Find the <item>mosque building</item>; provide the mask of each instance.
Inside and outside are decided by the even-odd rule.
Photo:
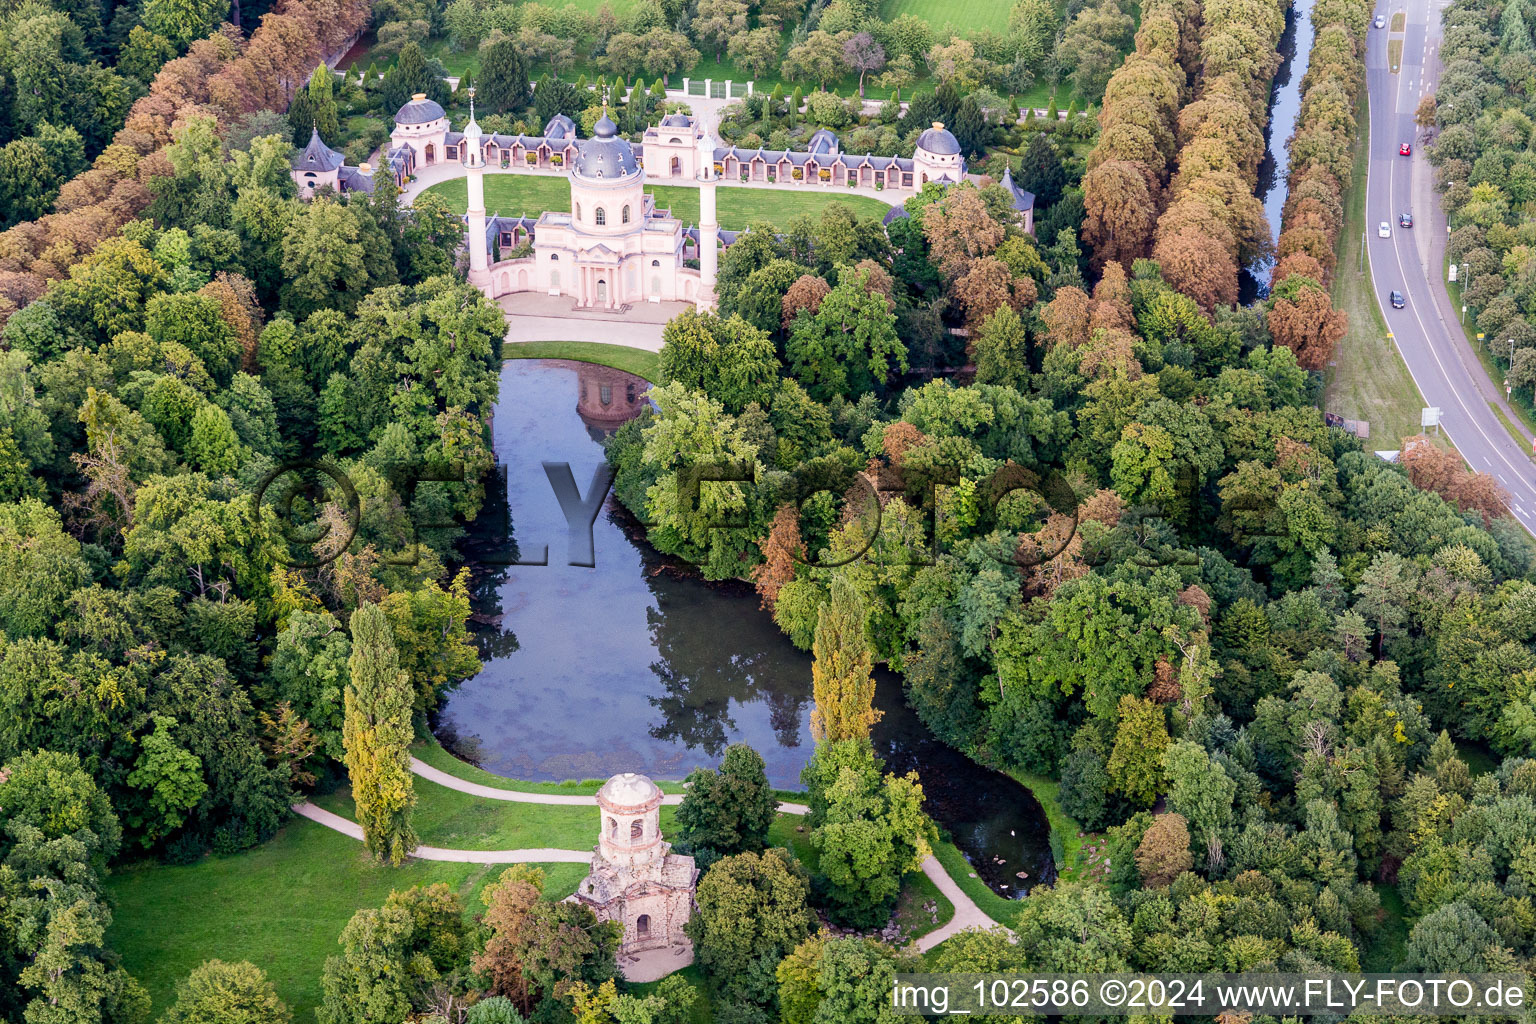
[[[341,191],[372,191],[371,174],[388,171],[399,185],[428,167],[451,163],[465,169],[467,180],[466,245],[469,255],[469,280],[493,299],[520,292],[570,298],[573,310],[625,310],[640,302],[688,302],[703,310],[714,308],[719,247],[733,243],[737,234],[719,229],[715,191],[718,183],[771,183],[787,188],[845,189],[857,186],[911,194],[930,182],[944,184],[963,181],[967,169],[957,138],[937,121],[920,135],[912,157],[843,154],[837,136],[824,128],[812,134],[805,152],[719,147],[694,117],[679,113],[667,115],[636,145],[623,138],[605,110],[587,139],[578,138],[575,123],[563,114],[550,119],[541,136],[485,134],[474,118],[472,89],[470,117],[462,132],[453,131],[442,105],[416,93],[396,114],[391,140],[378,172],[345,166],[342,155],[326,146],[317,133],[291,164],[295,183],[305,197],[326,186]],[[570,185],[570,208],[530,217],[504,217],[486,212],[483,177],[487,170],[565,172]],[[688,228],[644,190],[649,181],[693,183],[699,190],[699,225]],[[1020,223],[1032,227],[1033,196],[1015,186],[1006,180]]]

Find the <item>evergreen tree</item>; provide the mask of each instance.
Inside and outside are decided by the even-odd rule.
[[[308,96],[314,124],[322,139],[333,145],[339,143],[341,133],[338,110],[334,95],[334,78],[328,67],[323,64],[314,69],[306,90]]]
[[[978,156],[984,153],[991,138],[992,132],[977,101],[971,96],[967,96],[956,105],[947,125],[961,146],[962,151],[973,156]]]
[[[833,578],[830,600],[820,610],[814,636],[813,693],[815,704],[811,719],[812,734],[818,742],[868,738],[870,728],[881,714],[872,707],[875,684],[871,673],[872,659],[865,633],[866,608],[863,599],[847,576],[840,574]]]
[[[386,112],[393,112],[403,105],[414,95],[420,93],[439,103],[448,102],[449,92],[446,82],[432,70],[417,43],[413,41],[404,46],[394,66],[384,74],[383,103]]]
[[[484,109],[493,113],[504,113],[521,109],[528,104],[529,85],[526,67],[517,44],[512,39],[501,39],[485,49],[481,62],[481,79],[477,93],[477,97]]]
[[[1060,198],[1068,182],[1068,176],[1055,147],[1044,133],[1033,132],[1022,156],[1020,169],[1015,179],[1017,186],[1034,194],[1037,211],[1054,205]]]
[[[546,74],[540,80],[534,95],[534,106],[536,115],[541,124],[546,123],[556,115],[562,113],[575,118],[585,106],[575,86]]]
[[[358,821],[363,827],[365,845],[376,856],[398,866],[418,844],[410,816],[415,800],[409,765],[409,745],[414,737],[412,722],[413,693],[407,673],[398,668],[398,658],[386,616],[376,604],[363,604],[350,618],[353,645],[349,663],[350,680],[345,691],[343,739]]]

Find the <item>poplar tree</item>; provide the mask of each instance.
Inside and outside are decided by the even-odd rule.
[[[409,745],[414,736],[412,715],[413,695],[408,674],[400,669],[387,617],[379,606],[365,603],[351,616],[352,650],[349,660],[350,679],[344,694],[343,740],[358,822],[363,828],[365,845],[376,857],[398,866],[417,847],[417,838],[410,819],[415,802],[409,763]]]
[[[872,660],[864,630],[866,614],[864,600],[846,576],[839,575],[833,578],[830,601],[820,609],[813,639],[813,695],[815,703],[811,720],[812,733],[817,742],[868,738],[870,729],[881,713],[872,707],[875,684],[871,673]]]

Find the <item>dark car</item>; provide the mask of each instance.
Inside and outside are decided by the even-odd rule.
[[[1391,306],[1395,309],[1401,309],[1405,307],[1405,297],[1401,292],[1394,290],[1390,292],[1390,300]]]
[[[1411,156],[1412,148],[1410,143],[1404,142],[1400,146],[1399,152],[1401,156]]]
[[[1413,228],[1413,218],[1411,213],[1405,212],[1399,215],[1399,226],[1403,228]]]

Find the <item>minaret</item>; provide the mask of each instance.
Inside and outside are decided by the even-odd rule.
[[[470,99],[470,119],[463,134],[462,145],[465,150],[464,162],[468,171],[467,188],[467,217],[468,247],[470,255],[469,282],[483,288],[490,284],[486,231],[486,219],[483,186],[484,161],[481,130],[474,118],[473,100],[475,91],[472,86],[468,91]]]
[[[713,310],[716,305],[715,289],[718,265],[718,228],[716,206],[717,175],[714,164],[714,142],[706,129],[698,143],[698,177],[700,198],[699,249],[700,273],[700,288],[695,307],[701,311]]]

